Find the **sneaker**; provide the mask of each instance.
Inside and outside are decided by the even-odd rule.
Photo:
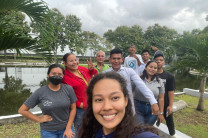
[[[175,134],[171,136],[169,137],[171,138],[182,138],[182,137],[176,134]]]

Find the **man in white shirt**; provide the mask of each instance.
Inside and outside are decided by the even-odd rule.
[[[148,99],[151,105],[152,111],[152,112],[154,115],[158,115],[158,111],[159,111],[158,105],[156,99],[155,99],[153,94],[149,89],[144,83],[138,75],[133,69],[125,67],[121,67],[121,63],[122,64],[124,59],[122,55],[122,51],[119,49],[112,49],[110,53],[109,61],[112,65],[112,67],[104,72],[114,71],[118,73],[126,80],[127,84],[127,88],[129,92],[129,97],[131,101],[134,114],[135,114],[135,110],[133,97],[132,90],[132,83],[137,87],[144,96],[144,97]]]
[[[132,44],[129,48],[129,56],[126,57],[124,61],[124,66],[130,68],[132,68],[138,75],[139,73],[139,66],[143,63],[141,55],[137,54],[136,55],[137,50],[135,45]]]

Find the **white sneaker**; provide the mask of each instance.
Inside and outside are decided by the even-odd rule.
[[[176,134],[172,135],[174,136],[170,136],[170,138],[182,138],[182,137]]]

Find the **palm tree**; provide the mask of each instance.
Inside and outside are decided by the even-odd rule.
[[[206,82],[206,78],[208,75],[208,53],[207,55],[208,47],[208,33],[207,33],[196,34],[198,35],[187,34],[185,35],[181,38],[173,42],[174,47],[178,50],[183,50],[184,54],[180,57],[178,57],[177,61],[176,61],[174,66],[177,68],[187,68],[196,70],[202,78],[200,85],[199,92],[201,93],[200,96],[197,108],[197,110],[202,111],[204,110],[204,93]]]
[[[5,14],[9,11],[19,11],[25,13],[31,20],[32,21],[36,21],[40,26],[44,26],[44,19],[47,18],[48,10],[48,8],[46,4],[42,1],[38,2],[34,2],[33,0],[0,0],[0,14]],[[19,52],[20,49],[34,50],[41,50],[41,47],[36,45],[35,45],[37,41],[37,38],[33,38],[30,36],[23,36],[20,34],[15,33],[17,32],[11,31],[5,31],[5,26],[4,24],[0,26],[0,51],[2,50],[11,49],[15,49]],[[46,27],[43,27],[42,33],[47,33],[47,31]]]

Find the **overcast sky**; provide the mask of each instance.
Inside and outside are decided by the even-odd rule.
[[[82,27],[83,31],[89,31],[97,33],[101,36],[109,29],[113,29],[113,31],[117,27],[122,25],[131,26],[136,24],[142,27],[144,32],[148,26],[152,26],[156,23],[177,30],[180,34],[184,31],[190,31],[197,28],[202,29],[208,25],[208,23],[205,19],[208,12],[208,0],[43,0],[48,4],[49,8],[57,8],[63,15],[72,14],[76,15],[77,17],[81,19]]]

